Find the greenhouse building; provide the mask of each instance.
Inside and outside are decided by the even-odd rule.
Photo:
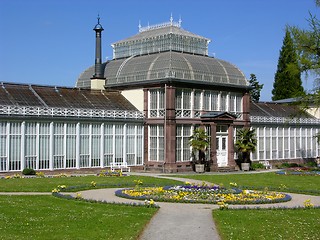
[[[170,22],[146,27],[139,27],[139,31],[136,35],[112,44],[113,52],[113,59],[105,62],[101,61],[101,37],[103,29],[99,22],[94,28],[96,35],[96,53],[95,64],[81,73],[74,88],[55,87],[9,83],[1,83],[0,94],[0,172],[21,171],[26,167],[38,170],[95,169],[108,168],[115,164],[127,166],[134,170],[169,172],[178,172],[193,171],[193,156],[189,143],[189,139],[195,129],[201,126],[207,131],[210,143],[205,155],[211,171],[233,171],[237,168],[234,144],[237,129],[247,127],[256,129],[258,143],[257,150],[252,156],[253,160],[273,165],[282,161],[291,162],[300,162],[314,159],[320,155],[320,149],[315,136],[320,130],[320,120],[308,113],[301,117],[292,117],[299,111],[298,107],[282,103],[254,103],[250,101],[248,81],[240,69],[231,63],[208,55],[209,39],[184,30],[181,26],[181,21],[175,23],[171,17]]]

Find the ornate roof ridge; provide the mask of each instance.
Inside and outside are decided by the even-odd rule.
[[[180,22],[180,27],[179,25],[178,27],[179,23],[173,22],[165,22],[167,23],[158,24],[150,26],[145,27],[141,27],[140,23],[139,26],[139,32],[136,34],[125,39],[120,40],[111,44],[112,48],[116,45],[121,43],[144,39],[162,35],[170,33],[173,34],[183,35],[189,37],[198,38],[203,39],[209,42],[211,40],[207,38],[188,31],[182,28]],[[165,30],[165,29],[169,29],[170,30]]]
[[[182,22],[181,17],[178,22],[174,22],[172,17],[171,15],[170,21],[158,24],[151,25],[151,27],[148,23],[148,26],[144,27],[143,28],[139,22],[139,32],[142,32],[151,30],[165,27],[170,26],[174,26],[180,28],[181,28],[181,24]]]

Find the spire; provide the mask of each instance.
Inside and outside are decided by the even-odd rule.
[[[179,27],[181,27],[182,19],[181,20],[181,15],[180,15],[178,23]]]
[[[102,68],[101,45],[101,32],[104,30],[101,24],[100,23],[100,18],[98,14],[97,20],[98,18],[98,22],[95,26],[93,30],[96,32],[96,37],[95,56],[95,70],[94,74],[92,78],[95,79],[104,79],[104,72]]]

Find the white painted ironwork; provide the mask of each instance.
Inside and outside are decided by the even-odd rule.
[[[145,27],[141,27],[141,25],[139,22],[139,32],[143,32],[155,29],[157,29],[169,26],[181,27],[181,22],[183,21],[179,20],[179,22],[174,22],[172,16],[170,17],[170,21],[158,24],[153,25],[149,25]]]
[[[252,123],[266,123],[289,124],[287,123],[296,124],[320,124],[320,119],[310,118],[293,118],[279,117],[261,116],[251,116],[250,119]]]
[[[114,119],[141,119],[145,116],[142,112],[136,111],[113,110],[95,109],[71,108],[42,107],[27,106],[0,105],[0,115],[15,116],[32,116],[55,117],[78,118],[100,118],[105,119],[109,118]]]

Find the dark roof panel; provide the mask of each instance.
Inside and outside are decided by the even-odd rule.
[[[251,102],[250,109],[250,115],[253,116],[277,117],[291,118],[298,117],[311,118],[313,117],[309,114],[303,111],[301,111],[299,107],[295,105],[286,104],[282,104],[271,102],[262,102],[254,103],[256,102]]]
[[[2,83],[2,88],[6,94],[6,99],[8,99],[4,101],[10,102],[12,105],[23,106],[44,106],[43,102],[41,100],[34,92],[31,86],[30,85],[14,84],[6,84]]]
[[[113,110],[117,110],[138,111],[121,93],[116,91],[96,90],[73,88],[48,86],[30,85],[23,84],[1,83],[2,88],[0,88],[0,105],[7,105],[30,106],[62,108],[77,108],[90,109]]]

